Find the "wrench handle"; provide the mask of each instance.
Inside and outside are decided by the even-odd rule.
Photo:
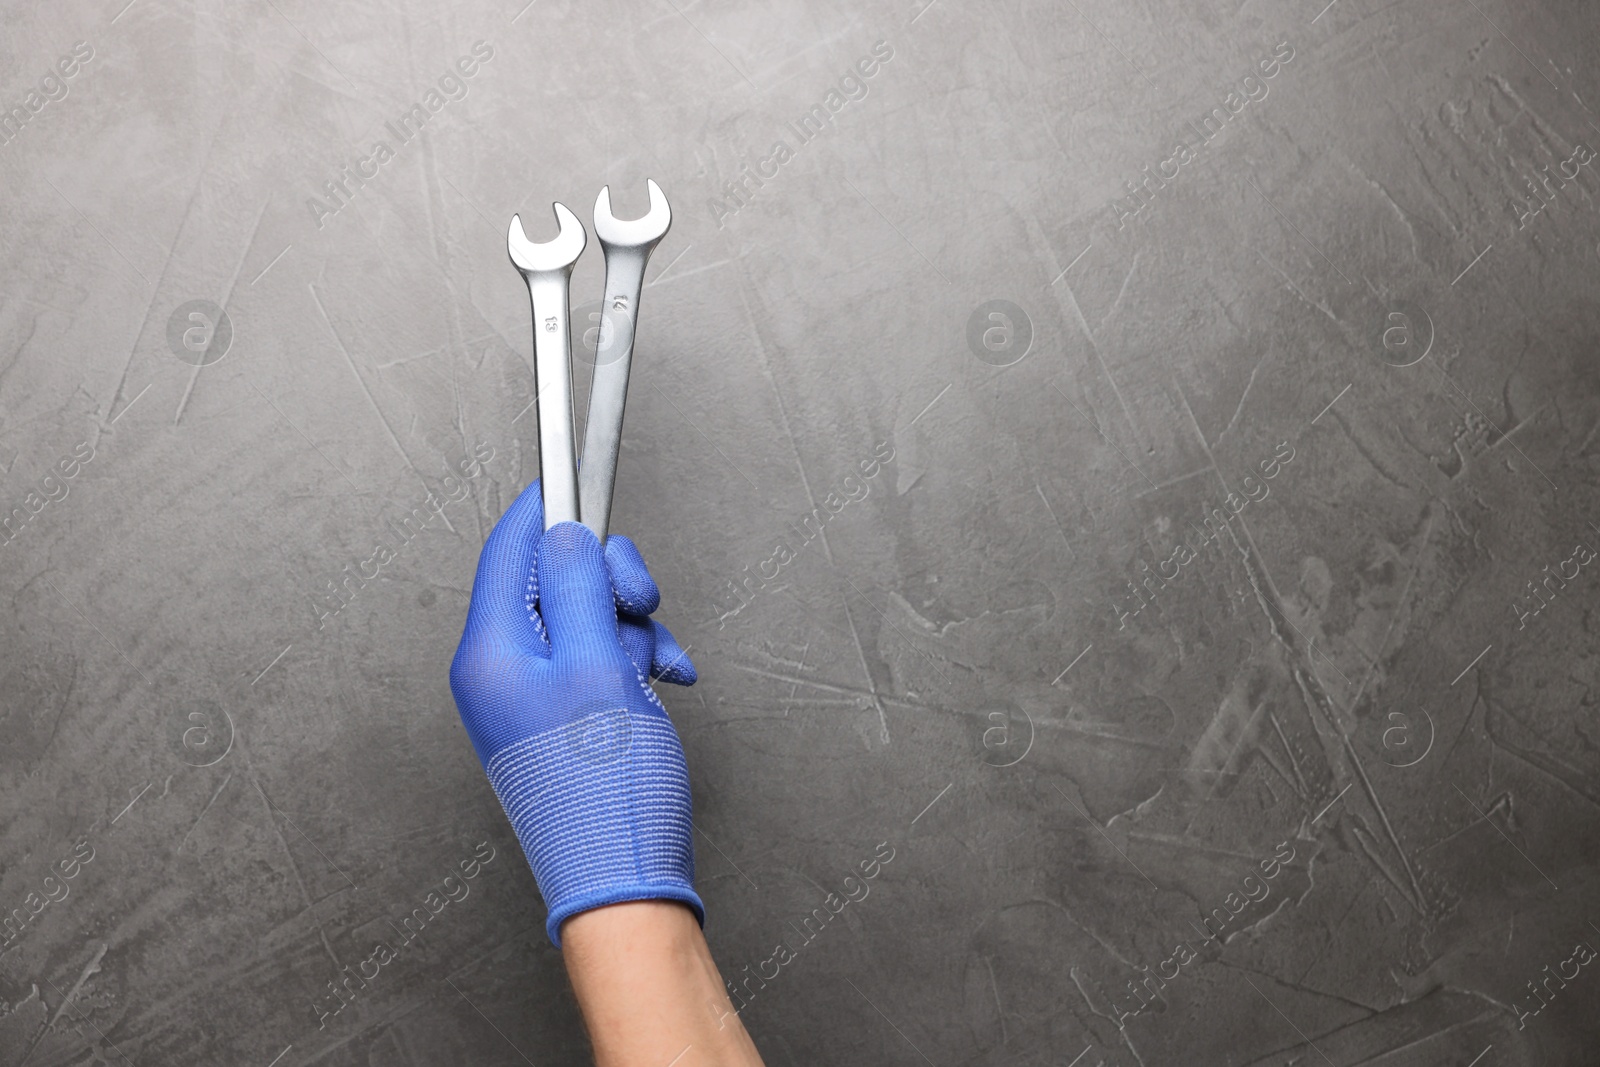
[[[578,497],[571,364],[568,273],[552,272],[525,276],[532,304],[535,360],[535,382],[540,450],[540,468],[545,530],[563,521],[578,521],[580,514]]]
[[[603,542],[607,536],[633,351],[638,308],[644,273],[651,248],[606,248],[606,276],[604,301],[585,431],[582,465],[578,473],[581,521]]]

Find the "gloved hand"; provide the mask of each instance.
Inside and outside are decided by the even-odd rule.
[[[546,932],[559,949],[561,922],[580,911],[629,900],[674,899],[690,905],[703,925],[703,904],[695,892],[690,792],[684,756],[676,731],[645,675],[689,686],[697,674],[671,633],[648,616],[659,604],[659,591],[631,540],[611,534],[604,548],[588,528],[566,521],[545,532],[539,481],[526,488],[496,525],[481,554],[463,635],[451,667],[451,686],[462,720],[529,861],[549,911]]]

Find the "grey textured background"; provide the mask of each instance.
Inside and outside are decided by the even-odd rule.
[[[7,259],[0,297],[4,632],[0,663],[0,906],[19,929],[0,953],[0,1063],[21,1065],[582,1064],[587,1048],[530,874],[459,724],[446,679],[483,537],[537,468],[527,295],[504,250],[512,211],[543,241],[556,198],[585,218],[606,182],[623,217],[643,212],[647,175],[664,186],[676,219],[649,272],[613,527],[638,539],[703,680],[664,691],[691,762],[707,933],[726,976],[745,981],[880,843],[895,851],[877,879],[750,1000],[743,1014],[769,1064],[1120,1065],[1592,1064],[1600,1061],[1600,974],[1530,990],[1599,939],[1594,573],[1573,546],[1597,541],[1596,170],[1581,159],[1600,139],[1593,5],[1492,0],[1196,3],[558,3],[385,5],[112,3],[8,6],[0,103],[28,121],[0,150]],[[337,969],[357,963],[483,841],[495,858],[346,1009],[317,1026]],[[336,615],[328,595],[475,445],[493,457]],[[849,484],[864,488],[738,612],[729,583]],[[1266,487],[1136,616],[1133,589],[1213,507]],[[493,55],[406,144],[385,130],[481,40]],[[232,344],[207,366],[180,342],[191,300],[225,307]],[[381,139],[395,152],[336,212],[307,203]],[[1204,950],[1139,1014],[1127,984],[1187,940]],[[1127,199],[1215,107],[1221,130],[1144,201]],[[1207,947],[1197,925],[1251,884],[1269,890]],[[55,101],[26,97],[79,40],[93,50]],[[881,40],[894,52],[850,102],[827,94]],[[783,139],[793,153],[762,186],[726,187]],[[574,276],[575,306],[598,300],[602,258],[593,243]],[[1530,582],[1578,566],[1538,614]],[[829,129],[805,144],[790,125],[821,103]],[[1269,881],[1244,881],[1280,844],[1295,857]],[[895,457],[865,481],[844,482],[880,444]],[[1226,99],[1281,44],[1293,59]],[[989,299],[1020,307],[1019,318],[968,320]],[[1270,482],[1245,478],[1292,450]]]

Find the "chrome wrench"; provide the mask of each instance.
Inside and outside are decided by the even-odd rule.
[[[605,286],[600,331],[596,347],[595,367],[589,401],[579,480],[580,513],[583,522],[604,542],[608,529],[635,336],[638,306],[648,257],[670,227],[671,215],[667,200],[655,181],[647,179],[650,207],[644,218],[622,221],[612,215],[608,187],[603,187],[594,207],[593,224],[605,256]]]
[[[578,218],[559,201],[553,205],[560,231],[554,240],[537,244],[528,240],[518,215],[513,215],[508,232],[508,255],[527,284],[532,306],[541,480],[545,530],[562,521],[578,521],[580,517],[573,411],[569,307],[571,269],[587,245],[587,236]]]

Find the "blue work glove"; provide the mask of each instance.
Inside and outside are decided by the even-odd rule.
[[[561,922],[582,911],[627,900],[670,899],[687,903],[704,924],[703,904],[693,888],[694,868],[689,779],[679,737],[645,675],[687,686],[695,681],[695,669],[670,633],[648,616],[659,604],[659,591],[631,540],[612,534],[603,548],[588,528],[566,521],[544,532],[540,483],[530,484],[497,523],[481,554],[463,635],[451,667],[451,686],[463,723],[529,860],[549,912],[546,933],[559,949]]]

